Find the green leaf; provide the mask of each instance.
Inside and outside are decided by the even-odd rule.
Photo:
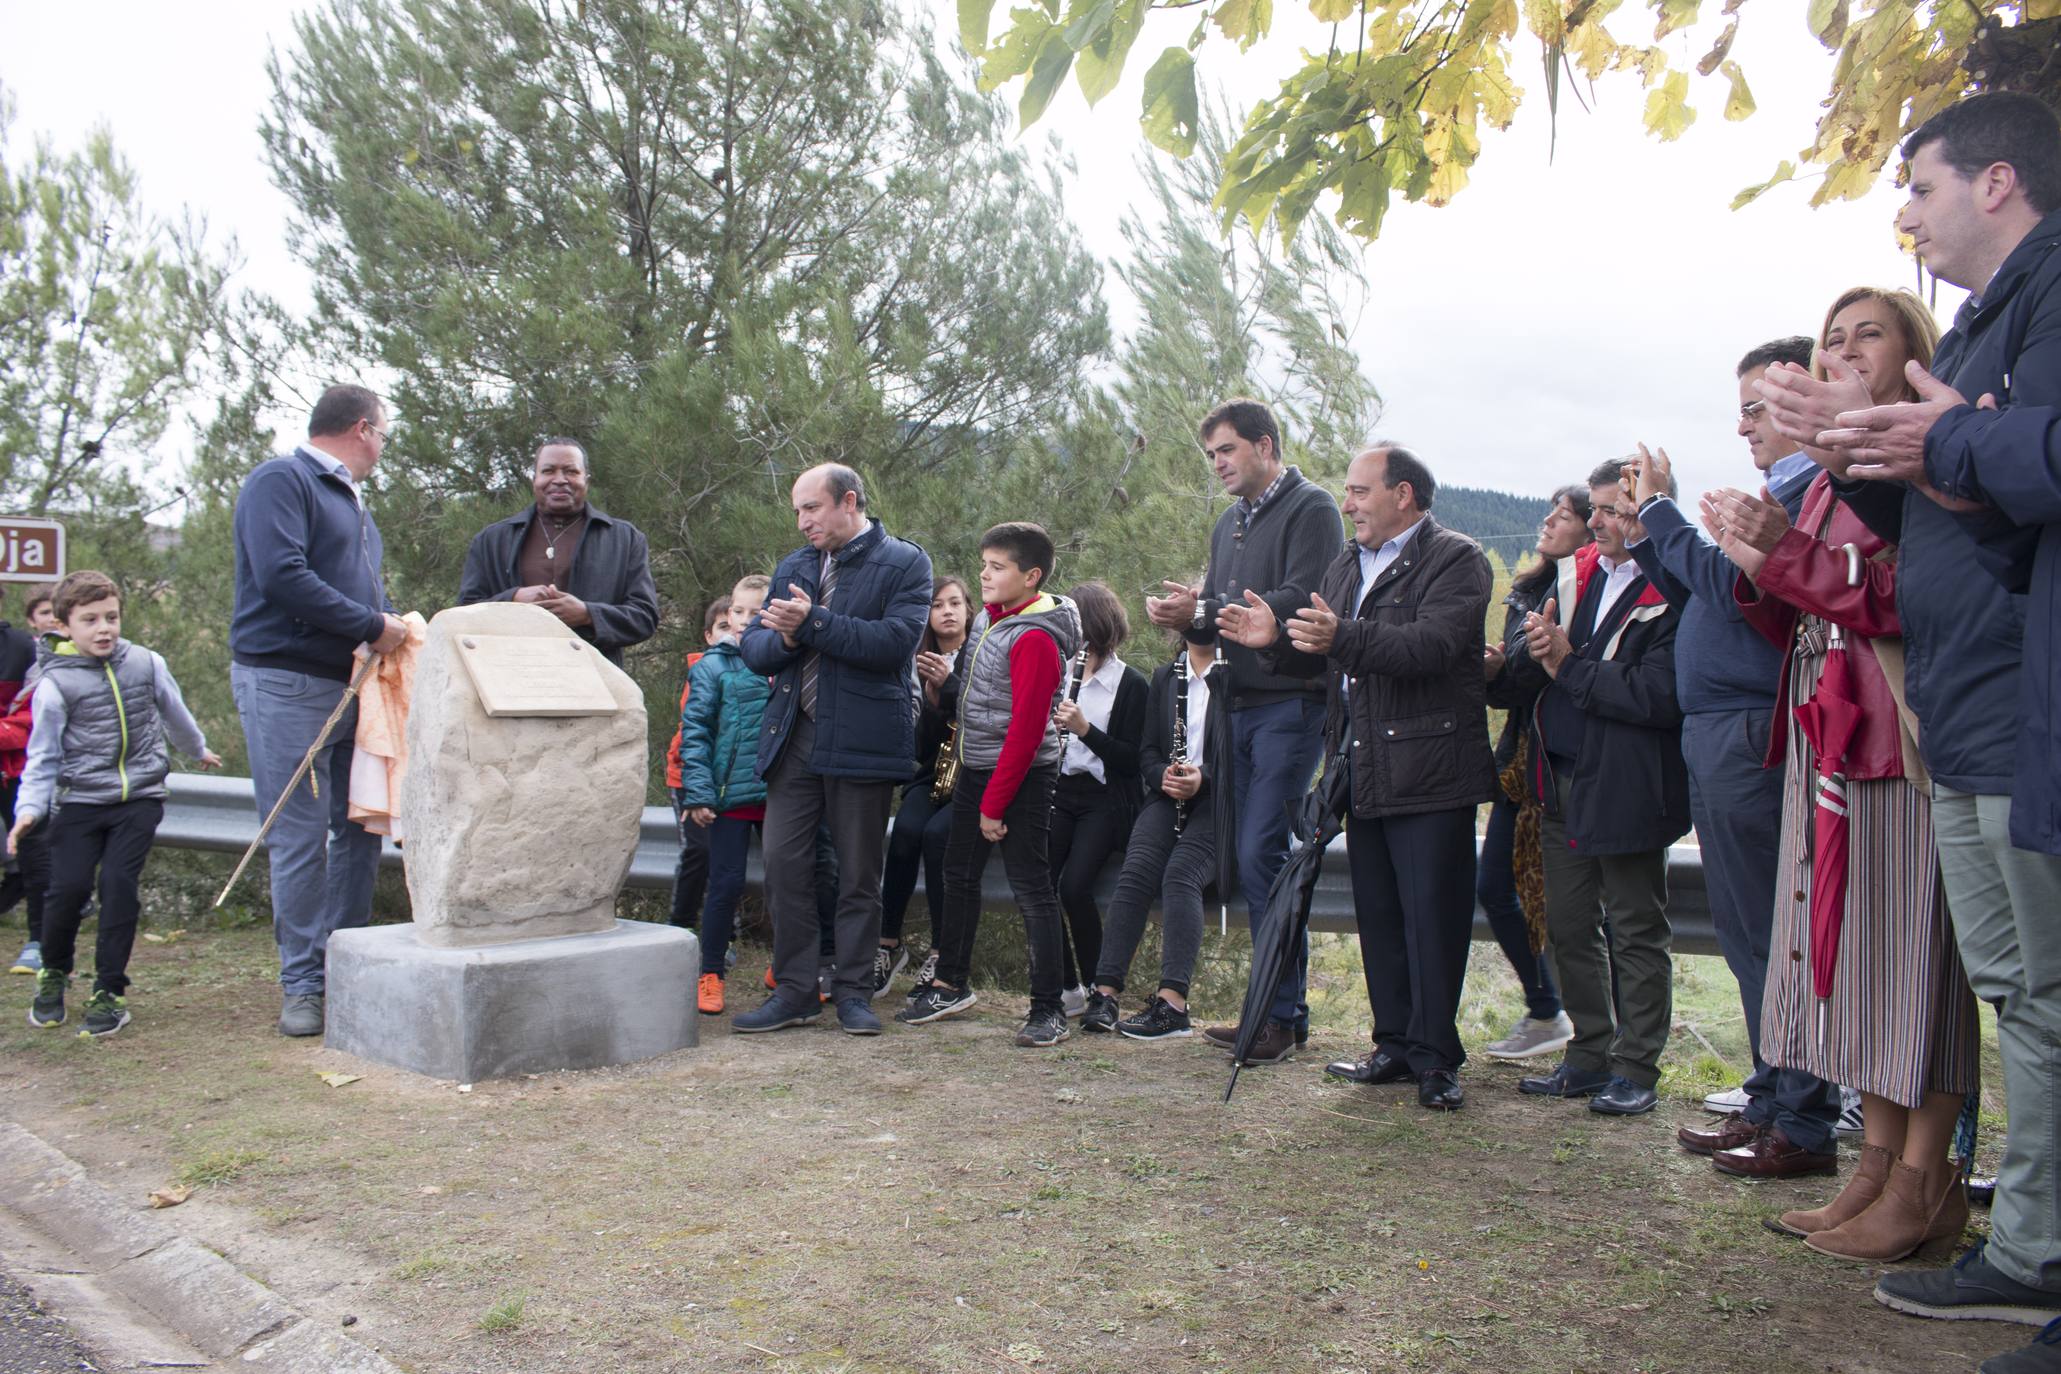
[[[1730,209],[1737,210],[1750,203],[1775,185],[1794,180],[1797,168],[1793,161],[1783,160],[1769,179],[1761,183],[1745,188],[1733,198]]]
[[[1720,70],[1730,83],[1730,89],[1724,110],[1724,119],[1735,122],[1746,119],[1754,113],[1757,107],[1746,81],[1743,71],[1737,62],[1728,60],[1722,63]]]
[[[1849,9],[1848,0],[1810,0],[1807,16],[1807,24],[1810,30],[1827,49],[1836,49],[1842,44],[1847,29]]]
[[[1042,9],[1018,8],[1011,11],[1012,24],[986,52],[981,63],[979,85],[983,91],[992,91],[1029,71],[1043,49],[1044,42],[1053,29],[1053,21]]]
[[[1658,20],[1655,33],[1656,40],[1664,38],[1670,33],[1694,23],[1702,0],[1658,0]]]
[[[1659,86],[1649,92],[1644,113],[1644,125],[1647,131],[1663,141],[1672,141],[1678,138],[1695,119],[1695,111],[1687,105],[1688,78],[1685,72],[1669,72]]]
[[[1163,52],[1144,77],[1141,125],[1147,138],[1156,146],[1179,157],[1186,157],[1194,149],[1199,113],[1194,58],[1189,51],[1171,46]]]
[[[957,11],[960,40],[970,53],[979,54],[986,48],[990,18],[996,0],[958,0]]]
[[[1321,23],[1339,23],[1347,19],[1360,10],[1361,6],[1360,0],[1311,0],[1310,9],[1314,18]]]
[[[1074,70],[1082,93],[1091,106],[1110,93],[1118,83],[1129,53],[1141,29],[1148,6],[1148,0],[1120,0],[1111,24],[1086,48],[1079,50]]]
[[[1055,28],[1048,32],[1035,60],[1019,104],[1019,119],[1024,128],[1034,124],[1043,113],[1071,66],[1074,58],[1074,51],[1067,43],[1061,31]]]
[[[1211,17],[1226,36],[1238,42],[1241,51],[1249,50],[1255,41],[1265,36],[1270,29],[1272,14],[1272,0],[1222,0]]]

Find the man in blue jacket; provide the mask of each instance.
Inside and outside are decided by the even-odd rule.
[[[783,559],[772,577],[771,598],[749,625],[739,646],[748,667],[775,679],[761,725],[757,768],[767,785],[763,842],[776,990],[760,1007],[733,1018],[734,1031],[771,1031],[813,1020],[820,1014],[817,980],[819,931],[815,900],[816,838],[819,823],[829,827],[840,874],[835,930],[837,970],[832,992],[841,1028],[851,1034],[878,1034],[882,1026],[870,1009],[886,831],[895,787],[915,774],[915,649],[930,612],[932,567],[920,546],[889,536],[879,520],[868,516],[861,477],[845,465],[825,464],[802,473],[791,490],[798,527],[808,543]]]
[[[1879,1301],[1916,1315],[2044,1322],[2061,1315],[2061,1189],[2055,1148],[2061,1113],[2054,1089],[2061,1070],[2061,759],[2054,716],[2057,534],[2051,410],[2061,403],[2061,129],[2047,106],[2027,95],[1996,93],[1970,97],[1927,121],[1904,143],[1911,197],[1899,221],[1932,273],[1972,292],[1934,356],[1933,377],[1914,369],[1922,402],[1878,408],[1841,368],[1825,384],[1773,374],[1763,382],[1788,434],[1823,446],[1840,494],[1872,528],[1901,543],[1897,601],[1906,639],[1908,700],[1921,721],[1920,745],[1935,779],[1934,816],[1942,875],[1963,960],[1977,996],[1996,1007],[2009,1122],[1988,1240],[1948,1269],[1887,1274],[1875,1289]],[[2038,1345],[1985,1366],[2042,1368]]]
[[[1738,984],[1754,1068],[1744,1085],[1747,1105],[1709,1130],[1683,1126],[1676,1137],[1685,1150],[1711,1157],[1717,1172],[1753,1180],[1835,1172],[1838,1088],[1808,1073],[1769,1066],[1760,1056],[1760,1020],[1773,920],[1782,806],[1783,770],[1765,767],[1784,654],[1745,620],[1733,593],[1739,570],[1676,504],[1666,451],[1650,454],[1641,445],[1636,490],[1640,523],[1647,537],[1629,546],[1639,566],[1682,614],[1675,643],[1675,664],[1693,824],[1703,853],[1713,921],[1721,951]],[[1774,363],[1809,366],[1813,341],[1794,335],[1749,350],[1735,369],[1743,402],[1739,427],[1763,481],[1794,518],[1817,467],[1773,432],[1751,385]]]
[[[323,392],[310,416],[308,440],[290,454],[260,463],[244,481],[233,515],[235,594],[230,636],[232,690],[245,735],[259,816],[268,816],[346,691],[360,643],[382,652],[399,646],[407,634],[384,592],[381,571],[383,545],[360,489],[382,454],[387,438],[384,404],[364,386],[338,385]],[[278,1030],[289,1036],[313,1036],[323,1031],[327,939],[335,929],[367,924],[381,840],[348,819],[348,791],[358,711],[354,702],[342,715],[313,764],[322,792],[297,786],[266,836],[276,940],[280,951],[283,1003]]]

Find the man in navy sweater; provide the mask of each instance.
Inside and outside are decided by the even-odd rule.
[[[1683,716],[1681,744],[1690,782],[1691,815],[1703,853],[1713,922],[1721,950],[1738,983],[1753,1061],[1745,1108],[1709,1130],[1681,1127],[1677,1141],[1693,1153],[1710,1155],[1718,1172],[1745,1178],[1794,1177],[1835,1171],[1839,1089],[1805,1072],[1767,1065],[1759,1055],[1759,1030],[1772,926],[1782,807],[1783,772],[1764,767],[1783,654],[1744,619],[1732,591],[1739,571],[1675,504],[1672,475],[1665,451],[1649,455],[1641,445],[1636,496],[1645,537],[1628,543],[1635,560],[1682,616],[1675,643],[1677,692]],[[1749,352],[1736,368],[1742,402],[1739,429],[1770,489],[1794,518],[1817,465],[1774,434],[1753,386],[1771,365],[1787,361],[1807,366],[1813,343],[1801,336],[1772,341]]]
[[[348,687],[357,645],[384,652],[399,646],[407,634],[385,595],[381,575],[382,543],[359,488],[378,461],[387,440],[384,404],[366,387],[339,384],[324,391],[311,414],[308,439],[292,453],[259,464],[244,481],[234,513],[235,602],[230,632],[232,690],[247,743],[258,814],[269,815]],[[381,840],[348,818],[348,791],[357,715],[355,702],[342,716],[313,764],[322,792],[297,786],[267,836],[275,930],[281,961],[281,1034],[310,1037],[323,1031],[327,940],[334,929],[367,924]]]

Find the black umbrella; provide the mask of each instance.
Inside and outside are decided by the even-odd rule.
[[[1305,796],[1293,830],[1300,846],[1288,857],[1271,885],[1264,912],[1253,928],[1253,949],[1248,989],[1238,1022],[1238,1033],[1232,1049],[1233,1069],[1223,1098],[1228,1103],[1247,1055],[1264,1028],[1284,966],[1302,939],[1327,846],[1339,834],[1348,802],[1348,771],[1342,751],[1328,761],[1323,775]]]

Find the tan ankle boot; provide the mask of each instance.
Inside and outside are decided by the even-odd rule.
[[[1921,1244],[1944,1240],[1957,1243],[1965,1228],[1969,1218],[1969,1207],[1966,1188],[1958,1165],[1951,1160],[1944,1165],[1947,1175],[1947,1184],[1944,1195]]]
[[[1887,1148],[1864,1144],[1858,1167],[1843,1190],[1825,1205],[1810,1210],[1792,1209],[1767,1222],[1770,1228],[1792,1236],[1804,1237],[1834,1228],[1862,1212],[1882,1194],[1894,1160]]]
[[[1805,1244],[1821,1253],[1859,1261],[1883,1263],[1904,1259],[1923,1245],[1944,1200],[1947,1188],[1957,1177],[1944,1159],[1923,1171],[1900,1160],[1894,1163],[1882,1195],[1864,1211],[1833,1229],[1805,1237]]]

